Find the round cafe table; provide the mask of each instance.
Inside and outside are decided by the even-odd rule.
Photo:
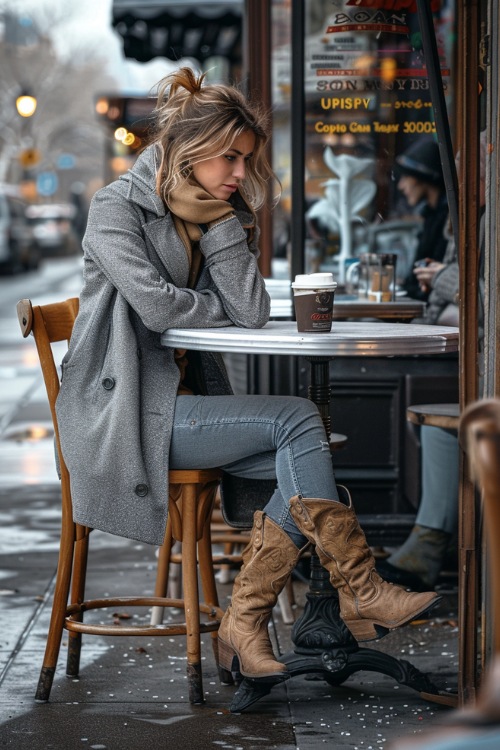
[[[162,345],[170,347],[232,353],[288,355],[305,357],[311,365],[309,396],[318,406],[328,434],[331,435],[329,365],[332,359],[339,356],[381,357],[386,356],[430,355],[456,352],[458,348],[458,328],[389,322],[359,322],[333,321],[331,333],[298,333],[296,321],[272,321],[260,329],[244,329],[233,326],[217,328],[195,329],[170,329],[162,333]]]
[[[258,353],[306,356],[327,355],[331,357],[339,356],[390,356],[418,354],[435,354],[458,351],[458,329],[451,327],[383,322],[333,322],[331,333],[298,333],[296,323],[292,321],[272,321],[260,329],[246,329],[233,326],[216,328],[168,329],[162,333],[162,342],[164,346],[223,352]]]
[[[208,351],[301,356],[310,362],[309,397],[317,404],[328,435],[331,435],[329,364],[338,356],[379,357],[383,356],[434,355],[457,352],[459,343],[458,328],[389,322],[349,322],[333,321],[331,333],[298,333],[296,321],[272,321],[260,329],[245,329],[232,326],[228,327],[199,329],[170,329],[163,332],[161,339],[163,346]],[[291,675],[319,672],[329,684],[339,685],[356,671],[365,670],[383,673],[427,696],[433,695],[438,699],[439,691],[429,678],[408,662],[376,650],[359,647],[340,617],[338,597],[317,557],[313,553],[311,563],[311,582],[303,615],[295,623],[292,630],[293,651],[280,657]],[[245,678],[234,695],[231,711],[240,712],[271,691],[274,684]]]

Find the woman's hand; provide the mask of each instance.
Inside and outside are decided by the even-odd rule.
[[[416,277],[422,291],[426,292],[430,290],[432,286],[432,282],[437,273],[445,268],[446,264],[433,261],[426,259],[426,265],[416,265],[413,271]]]

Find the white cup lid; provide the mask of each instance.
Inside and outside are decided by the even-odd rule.
[[[322,272],[324,273],[301,274],[297,275],[294,282],[292,282],[292,288],[297,289],[316,289],[335,290],[337,286],[337,282],[333,278],[333,274],[329,272]]]

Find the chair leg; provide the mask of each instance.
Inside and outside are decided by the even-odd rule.
[[[74,555],[71,598],[71,603],[81,603],[85,597],[85,589],[89,542],[89,535],[87,534],[74,544]],[[69,677],[77,677],[79,673],[82,638],[82,634],[70,631],[68,633],[68,645],[66,675]],[[73,618],[83,622],[83,612]]]
[[[58,659],[64,626],[71,579],[74,545],[74,536],[64,533],[64,524],[61,538],[55,588],[45,652],[43,663],[35,696],[35,702],[47,702],[49,699]]]
[[[187,674],[189,689],[189,699],[192,704],[200,704],[204,702],[201,662],[199,595],[198,588],[197,553],[197,542],[196,538],[197,526],[197,486],[185,484],[183,489],[182,506],[182,552],[183,556],[182,575],[185,603],[187,659]]]
[[[219,607],[218,593],[216,587],[213,564],[211,539],[210,528],[210,521],[208,520],[203,530],[203,534],[198,543],[198,553],[199,569],[204,600],[207,604]],[[218,636],[217,631],[211,632],[213,650],[216,663],[218,668]]]
[[[200,575],[201,579],[204,598],[205,602],[219,607],[219,603],[214,574],[210,525],[210,520],[205,525],[202,536],[198,543],[198,555]],[[211,634],[213,652],[219,676],[219,681],[224,685],[231,685],[235,683],[231,672],[223,668],[219,664],[218,635],[218,631],[213,631]]]
[[[170,563],[170,558],[172,546],[172,538],[171,521],[169,517],[167,522],[165,538],[163,545],[159,549],[155,590],[154,595],[160,597],[166,597],[169,575]],[[151,613],[151,625],[158,625],[162,624],[164,615],[164,608],[159,606],[153,606]]]
[[[182,599],[182,564],[177,562],[175,563],[171,563],[168,579],[168,585],[167,589],[169,598]],[[171,554],[182,554],[182,546],[181,542],[175,541],[172,547]]]

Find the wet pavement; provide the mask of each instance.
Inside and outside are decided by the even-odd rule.
[[[277,748],[284,750],[353,749],[389,748],[392,741],[428,729],[451,710],[421,696],[418,692],[377,671],[358,670],[339,685],[331,685],[320,675],[295,676],[240,714],[230,713],[235,687],[220,685],[208,635],[203,637],[203,675],[206,703],[202,706],[190,706],[187,695],[185,645],[183,636],[147,638],[84,636],[79,679],[65,677],[65,636],[49,704],[35,704],[34,695],[42,661],[57,560],[60,489],[54,465],[51,422],[32,338],[22,340],[15,313],[15,299],[27,295],[37,304],[62,299],[78,293],[80,265],[66,260],[45,278],[15,278],[0,306],[0,651],[0,747],[49,749],[136,750],[143,747],[242,750]],[[433,680],[441,691],[454,691],[457,671],[457,582],[452,575],[439,583],[443,599],[430,620],[420,621],[365,646],[409,662]],[[153,594],[156,565],[155,548],[96,531],[92,532],[87,595]],[[285,624],[277,607],[270,632],[277,652],[290,652],[292,624]],[[88,614],[89,618],[138,623],[149,618],[149,613],[126,609]],[[302,615],[308,585],[297,579],[294,584],[296,620]],[[232,584],[218,582],[221,606],[227,606]],[[181,617],[173,611],[165,619]]]

